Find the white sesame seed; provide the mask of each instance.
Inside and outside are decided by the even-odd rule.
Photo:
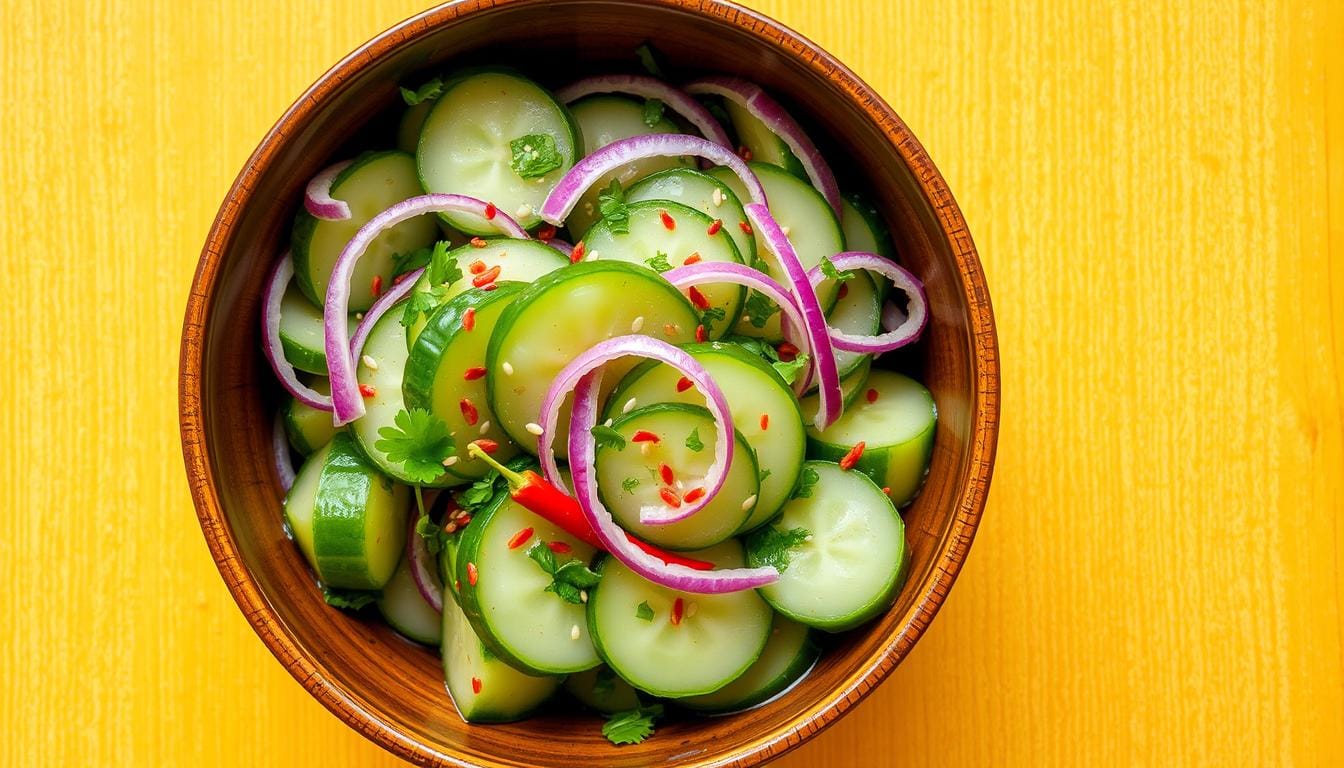
[[[614,420],[610,418],[609,418],[604,422],[604,426],[608,427],[609,428],[613,426]]]
[[[459,461],[459,457],[455,455],[445,458],[442,462],[443,466],[448,467],[455,465]]]
[[[744,511],[750,509],[756,505],[757,499],[757,495],[752,495],[743,501],[741,507]]]
[[[491,425],[490,420],[484,420],[480,425],[479,430],[479,434],[483,436],[487,433]]]
[[[523,148],[523,151],[529,153],[533,152],[534,148],[529,144],[525,144]]]
[[[785,225],[780,227],[782,233],[787,237],[790,233],[791,230],[789,226]]]
[[[378,366],[377,361],[369,355],[365,354],[361,358],[365,367],[372,371],[378,371]]]
[[[715,187],[712,193],[712,201],[715,207],[718,207],[722,205],[724,199],[721,190],[717,187]]]
[[[622,413],[627,414],[636,407],[637,399],[632,397],[626,401],[622,408]]]
[[[362,313],[356,313],[356,320],[358,321],[362,321],[364,317],[364,313],[360,312]]]
[[[580,590],[580,596],[581,602],[586,603],[588,602],[589,596],[587,590]]]
[[[638,333],[642,330],[645,321],[643,316],[638,316],[631,322],[631,329],[632,333]]]
[[[651,455],[653,447],[652,443],[647,442],[643,442],[640,444],[640,448],[642,456],[647,457]]]
[[[570,636],[572,640],[578,640],[581,635],[580,629],[578,625],[574,624],[571,629]]]
[[[525,425],[525,430],[531,434],[538,436],[542,435],[544,431],[540,425],[534,422],[530,422]]]
[[[586,258],[589,260],[596,260],[600,258],[600,251],[596,250],[592,250],[587,252]]]
[[[512,365],[507,361],[503,362],[501,367],[504,374],[510,376],[514,374],[514,369]]]
[[[698,610],[698,603],[693,601],[686,606],[685,611],[685,617],[689,618],[694,616]]]
[[[517,218],[528,218],[533,212],[533,207],[529,204],[525,203],[520,205],[516,212]]]

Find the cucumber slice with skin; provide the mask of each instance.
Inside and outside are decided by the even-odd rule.
[[[516,74],[499,71],[485,71],[448,83],[423,124],[416,156],[423,191],[463,194],[492,202],[528,229],[542,222],[536,213],[553,187],[576,162],[580,138],[569,114],[544,88]],[[512,141],[542,134],[552,140],[561,161],[558,167],[536,178],[523,178],[514,170]],[[454,228],[470,234],[486,235],[498,232],[490,222],[471,214],[447,213],[443,215]]]
[[[832,633],[856,627],[889,608],[904,581],[910,559],[901,518],[890,501],[865,473],[844,470],[830,462],[808,461],[802,472],[817,474],[808,496],[790,499],[777,519],[747,538],[748,559],[753,567],[771,563],[781,570],[779,580],[757,590],[775,609],[788,618]],[[783,548],[779,538],[799,529],[806,532],[803,539]],[[783,557],[770,557],[772,550]]]
[[[841,225],[848,251],[871,252],[894,260],[895,249],[886,225],[877,209],[864,198],[856,194],[847,194],[842,201]],[[891,287],[890,281],[883,279],[876,282],[880,301],[884,300]]]
[[[840,381],[843,408],[848,410],[865,391],[865,387],[872,365],[872,356],[865,356],[861,363]],[[814,423],[820,407],[820,399],[818,393],[814,392],[801,398],[799,402],[805,425]]]
[[[442,615],[428,604],[420,593],[411,573],[409,559],[404,555],[392,577],[383,588],[377,603],[379,610],[392,628],[409,639],[429,646],[439,646],[442,636]]]
[[[858,398],[852,407],[848,407],[839,419],[825,430],[808,427],[808,451],[812,457],[838,461],[861,440],[866,448],[853,468],[866,474],[882,487],[887,488],[891,500],[899,507],[909,504],[918,493],[928,472],[936,429],[937,409],[932,396],[924,386],[909,377],[891,371],[873,370],[867,379],[864,397]]]
[[[508,281],[528,283],[569,264],[568,259],[557,250],[538,241],[507,238],[483,239],[483,246],[465,245],[453,250],[449,256],[455,260],[464,275],[443,289],[440,301],[446,302],[475,287],[472,281],[478,276],[472,269],[479,269],[481,274],[487,274],[497,266],[500,270],[495,282]],[[408,344],[414,344],[429,318],[422,313],[408,327]],[[430,291],[435,287],[429,283],[428,274],[423,274],[411,290],[421,293]]]
[[[723,99],[723,105],[728,115],[739,144],[750,152],[750,160],[778,167],[803,181],[808,179],[806,170],[784,141],[754,115],[735,101],[730,99]]]
[[[398,125],[397,138],[397,146],[399,150],[414,155],[418,148],[421,133],[425,122],[434,105],[434,100],[427,100],[406,108]]]
[[[379,590],[388,582],[398,563],[405,543],[408,493],[405,486],[394,484],[377,470],[358,449],[349,433],[341,432],[334,437],[326,451],[320,454],[324,457],[311,512],[291,512],[287,501],[287,514],[301,547],[305,536],[299,529],[304,516],[310,521],[311,561],[320,581],[334,589]]]
[[[674,345],[691,342],[700,317],[685,297],[667,281],[645,267],[614,261],[581,262],[538,279],[515,300],[498,321],[487,351],[487,384],[489,405],[509,436],[526,451],[537,452],[537,437],[526,429],[527,424],[538,422],[546,389],[564,366],[600,341],[640,330]],[[562,412],[554,445],[557,456],[566,457],[568,411]],[[621,361],[606,368],[612,386],[632,364]]]
[[[723,688],[708,694],[680,699],[676,702],[685,708],[707,714],[728,714],[756,707],[778,697],[804,678],[812,669],[820,654],[820,648],[813,639],[807,626],[776,615],[770,637],[762,654],[746,672]]]
[[[325,332],[322,310],[308,301],[295,283],[291,282],[281,300],[279,334],[285,358],[298,370],[322,376],[328,373],[325,349]],[[351,317],[348,326],[349,333],[353,335],[358,323]]]
[[[282,411],[283,424],[291,447],[301,455],[307,455],[327,444],[337,431],[329,411],[320,411],[291,397],[284,405]],[[307,385],[321,394],[330,394],[330,383],[324,378],[318,378]]]
[[[805,457],[806,439],[798,403],[792,391],[775,370],[758,357],[732,343],[710,342],[685,347],[719,385],[728,403],[735,427],[755,452],[762,477],[755,507],[741,530],[750,530],[772,517],[789,497]],[[633,369],[620,383],[608,400],[607,417],[615,416],[629,399],[634,398],[637,406],[661,402],[686,403],[703,406],[705,398],[693,387],[678,392],[679,372],[656,362],[647,362]]]
[[[459,295],[434,311],[423,331],[415,342],[405,365],[405,377],[402,388],[407,408],[422,408],[444,421],[455,440],[456,461],[451,470],[454,474],[474,480],[486,476],[490,467],[469,454],[467,448],[471,441],[486,437],[500,444],[493,458],[504,463],[518,454],[518,448],[500,427],[488,404],[484,377],[468,378],[484,369],[487,346],[499,317],[525,287],[521,282],[502,282],[492,291],[473,289]],[[469,310],[472,314],[471,330],[467,330],[462,321]]]
[[[561,679],[553,676],[530,676],[513,668],[486,649],[457,603],[446,599],[443,610],[441,654],[446,687],[456,709],[464,721],[471,723],[496,723],[516,721],[524,718],[549,698],[559,687]]]
[[[644,119],[644,101],[620,96],[603,94],[585,97],[568,106],[583,138],[584,156],[588,155],[616,141],[641,135],[681,133],[680,129],[665,117],[660,117],[651,127]],[[598,201],[599,194],[610,186],[613,179],[619,180],[623,188],[651,174],[673,168],[689,166],[690,161],[684,158],[654,157],[638,160],[604,175],[585,192],[566,221],[566,225],[575,236],[588,230],[601,216]]]
[[[315,568],[315,561],[313,542],[313,517],[320,478],[332,445],[328,442],[307,458],[298,471],[294,482],[287,494],[283,506],[284,521],[287,533],[295,542],[309,564]]]
[[[681,697],[704,694],[721,688],[743,674],[760,655],[769,637],[772,615],[768,605],[752,590],[713,595],[680,592],[645,580],[610,556],[598,566],[602,581],[591,593],[588,608],[588,623],[598,650],[608,665],[636,688],[658,696]],[[743,560],[742,547],[735,539],[694,553],[695,557],[711,561],[719,568],[739,567]],[[640,618],[640,605],[648,606],[647,618]]]
[[[333,180],[330,193],[333,198],[347,202],[353,218],[339,221],[320,220],[301,210],[297,216],[292,237],[292,251],[297,285],[314,306],[323,306],[332,270],[346,244],[364,224],[390,206],[421,193],[413,158],[406,153],[394,150],[367,154],[358,158]],[[390,287],[395,255],[414,251],[433,243],[438,233],[434,216],[419,216],[392,227],[375,238],[356,265],[352,274],[349,309],[352,313],[367,310],[377,298],[372,290],[376,281],[384,288]]]
[[[597,551],[514,502],[507,494],[500,494],[494,503],[473,517],[462,537],[454,560],[460,604],[477,634],[489,650],[519,670],[535,674],[564,674],[594,667],[600,663],[586,629],[584,604],[569,602],[547,588],[554,580],[529,555],[530,548],[546,543],[569,548],[555,556],[558,564],[572,558],[586,564]]]
[[[594,464],[601,500],[622,527],[644,541],[671,549],[701,549],[729,539],[748,520],[759,490],[756,456],[739,431],[736,435],[735,450],[725,483],[709,505],[685,520],[665,525],[645,525],[639,521],[641,508],[666,508],[659,494],[668,487],[660,476],[661,467],[667,466],[675,480],[671,488],[680,498],[701,484],[714,458],[713,445],[718,431],[708,409],[679,403],[658,403],[634,410],[616,419],[611,427],[627,439],[621,450],[608,446],[600,447]],[[640,430],[659,436],[659,441],[647,447],[630,439]]]
[[[587,707],[603,714],[612,714],[632,710],[642,705],[639,693],[628,683],[622,679],[609,667],[604,664],[592,669],[572,674],[567,677],[564,684],[565,690]]]
[[[881,309],[880,297],[874,281],[867,272],[856,271],[851,278],[841,283],[837,303],[828,316],[828,325],[839,331],[855,335],[875,335],[880,331]],[[836,366],[841,378],[847,377],[856,370],[869,355],[859,352],[836,350]]]
[[[742,203],[730,187],[710,175],[688,168],[674,168],[650,175],[638,181],[626,191],[626,202],[632,203],[650,200],[670,200],[693,208],[722,223],[722,227],[732,238],[744,263],[753,258],[756,252],[755,238],[742,226],[747,221]]]
[[[355,374],[363,392],[372,391],[372,396],[364,395],[366,413],[347,427],[362,452],[382,472],[392,478],[408,484],[415,484],[415,479],[406,476],[402,462],[392,462],[378,444],[382,438],[379,431],[388,428],[396,429],[395,418],[406,406],[403,394],[403,380],[408,354],[405,338],[406,330],[401,323],[403,305],[399,304],[390,308],[375,324],[366,341]],[[443,488],[464,484],[467,480],[446,468],[434,481],[421,484],[427,487]],[[377,368],[368,367],[370,359]]]
[[[586,260],[613,260],[649,266],[656,269],[657,258],[664,258],[672,268],[681,266],[695,253],[705,262],[743,263],[731,238],[723,228],[710,236],[713,220],[699,211],[671,201],[646,201],[628,205],[628,232],[615,232],[610,220],[599,221],[585,234]],[[746,291],[742,286],[729,283],[707,283],[698,287],[710,309],[722,314],[721,318],[706,316],[704,322],[708,339],[722,338],[734,325],[745,301]]]

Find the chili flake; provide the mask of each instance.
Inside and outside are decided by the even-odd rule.
[[[707,332],[704,325],[701,324],[697,326],[695,333],[695,340],[702,343],[707,340]]]
[[[690,265],[698,263],[702,260],[702,255],[698,252],[694,252],[683,261],[683,265]]]
[[[570,259],[571,263],[576,263],[582,260],[586,250],[585,242],[581,241],[575,245],[570,255]]]
[[[660,477],[663,483],[670,486],[674,483],[675,479],[674,473],[670,466],[664,463],[659,468]]]
[[[721,219],[717,219],[707,228],[707,234],[711,236],[715,235],[722,229],[723,223]]]
[[[478,275],[482,273],[486,270],[486,266],[484,262],[478,259],[469,265],[469,271],[474,275]]]
[[[669,620],[672,625],[680,625],[684,612],[684,602],[682,598],[678,597],[674,601],[671,611]]]
[[[681,507],[681,500],[672,489],[665,487],[660,490],[659,494],[662,500],[670,507],[674,509]]]
[[[466,568],[469,585],[474,586],[478,583],[478,571],[474,562],[468,562]]]
[[[375,387],[367,384],[360,384],[358,388],[361,395],[365,398],[372,398],[377,395],[377,391]]]
[[[507,546],[511,550],[519,548],[531,538],[535,530],[529,526],[520,530],[508,541]]]
[[[469,308],[463,313],[462,320],[462,324],[465,331],[469,332],[473,330],[475,326],[475,315],[476,313],[474,308]]]
[[[865,448],[865,441],[860,441],[854,445],[851,449],[838,463],[840,468],[845,471],[852,469],[862,456]]]
[[[544,241],[552,240],[556,237],[557,231],[555,226],[547,224],[540,228],[537,233],[538,238]]]
[[[374,297],[378,297],[382,294],[383,284],[383,279],[381,275],[375,275],[372,280],[371,288],[371,292]]]
[[[647,442],[655,444],[660,442],[658,435],[646,430],[637,430],[631,438],[631,442],[641,443],[642,442]]]
[[[873,388],[869,388],[866,393],[866,399],[869,404],[874,403],[878,400],[879,394],[877,390]]]
[[[683,375],[676,384],[676,392],[683,392],[691,388],[693,385],[692,381]]]
[[[791,362],[795,360],[800,351],[798,347],[788,342],[782,342],[776,349],[782,362]]]
[[[701,291],[696,286],[690,286],[688,293],[689,297],[693,305],[698,309],[702,311],[710,307],[710,303]]]
[[[483,248],[487,247],[488,243],[483,239],[479,237],[472,237],[469,242],[472,247],[479,248]]]
[[[476,445],[485,453],[490,454],[496,453],[500,445],[494,440],[482,438],[472,442]]]
[[[501,270],[501,266],[497,265],[484,272],[479,274],[471,280],[474,287],[480,288],[494,282],[499,277]]]
[[[705,495],[705,490],[701,487],[697,487],[687,492],[683,497],[683,501],[687,503],[693,503],[701,498]]]
[[[559,554],[567,554],[572,552],[572,548],[568,543],[561,541],[550,541],[545,545],[553,552]]]
[[[470,426],[474,426],[477,424],[479,417],[478,409],[469,398],[462,398],[459,403],[459,408],[466,422]]]
[[[471,680],[472,689],[474,694],[480,694],[482,687],[482,683],[479,677],[473,677]]]
[[[488,220],[493,220],[497,213],[497,208],[495,204],[491,203],[487,203],[484,213],[484,217]]]
[[[842,299],[846,297],[849,292],[849,288],[847,283],[841,283],[841,284],[838,290],[838,298]]]
[[[762,413],[760,417],[759,422],[761,430],[768,430],[769,424],[769,413]]]
[[[672,216],[667,211],[663,210],[660,213],[660,218],[665,228],[670,231],[675,230],[676,223]]]
[[[739,222],[739,226],[744,233],[748,235],[754,235],[753,230],[749,222],[745,221]]]
[[[482,367],[469,367],[464,372],[464,380],[471,381],[477,380],[485,376],[487,372],[486,368]]]

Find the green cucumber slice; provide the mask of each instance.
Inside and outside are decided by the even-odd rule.
[[[848,410],[864,392],[872,363],[872,356],[865,356],[861,363],[840,381],[843,408]],[[820,395],[814,392],[800,399],[800,408],[802,412],[805,425],[814,423],[820,407]]]
[[[325,334],[322,310],[310,303],[294,281],[290,283],[282,297],[280,311],[279,334],[285,358],[299,371],[325,376],[328,372],[325,349]],[[358,323],[353,318],[349,318],[348,332],[353,334]]]
[[[540,409],[548,386],[564,366],[601,340],[640,331],[676,345],[691,342],[700,317],[685,297],[657,273],[640,266],[616,261],[582,262],[539,278],[514,301],[498,322],[487,352],[487,387],[490,406],[508,435],[526,451],[537,452],[537,437],[525,428],[540,419]],[[566,457],[567,430],[560,429],[553,445],[559,458]],[[608,375],[613,385],[630,365],[608,364]],[[568,412],[561,413],[560,425],[568,424]]]
[[[427,603],[416,585],[410,570],[410,560],[404,556],[391,578],[383,588],[377,603],[379,610],[392,628],[409,639],[429,646],[439,646],[442,636],[442,616]]]
[[[554,581],[528,554],[533,546],[546,546],[540,542],[557,543],[569,548],[566,553],[555,554],[559,563],[573,557],[586,565],[597,551],[514,502],[507,494],[501,494],[495,503],[475,515],[463,534],[455,558],[456,578],[460,603],[477,634],[490,651],[518,669],[534,674],[564,674],[594,667],[600,662],[586,628],[584,604],[568,602],[555,592],[545,591]],[[515,539],[529,528],[534,532],[521,543]]]
[[[313,542],[313,517],[320,478],[331,449],[330,441],[306,459],[296,474],[296,478],[285,498],[283,506],[283,514],[287,534],[294,540],[310,566],[316,569]]]
[[[678,203],[662,200],[628,204],[627,232],[616,232],[612,220],[604,219],[596,223],[584,236],[587,260],[614,260],[648,266],[656,270],[681,266],[695,253],[705,262],[741,263],[741,258],[730,236],[722,227],[713,235],[707,234],[714,222],[706,214]],[[732,328],[741,311],[746,292],[743,287],[729,283],[708,283],[698,287],[708,304],[710,314],[703,316],[708,338],[719,339]],[[673,223],[670,230],[665,222]]]
[[[291,397],[282,408],[282,419],[289,442],[296,452],[305,456],[327,444],[337,431],[330,412],[317,410]],[[308,386],[321,394],[330,395],[330,384],[324,377],[308,382]]]
[[[516,721],[524,718],[549,698],[559,687],[561,679],[553,676],[530,676],[513,668],[485,648],[456,602],[445,600],[443,611],[441,654],[446,687],[456,709],[463,720],[469,723],[496,723]]]
[[[722,222],[722,227],[732,238],[744,263],[753,258],[756,252],[755,238],[742,225],[747,221],[742,203],[730,187],[710,175],[688,168],[673,168],[645,177],[626,190],[626,202],[632,203],[650,200],[669,200],[681,203],[704,213],[711,218]]]
[[[312,563],[320,581],[330,587],[361,590],[380,590],[392,576],[404,546],[407,511],[407,490],[405,486],[394,484],[369,463],[348,433],[340,432],[331,440],[318,481],[311,518]],[[300,532],[295,524],[296,538]]]
[[[568,112],[541,86],[516,74],[500,71],[483,71],[449,83],[424,122],[416,155],[421,185],[425,191],[462,194],[491,202],[528,229],[542,223],[537,212],[554,185],[575,164],[579,137]],[[515,153],[510,143],[539,135],[548,137],[560,159],[560,166],[534,178],[522,178],[512,165]],[[498,232],[490,222],[471,214],[447,213],[443,215],[454,228],[470,234],[486,235]]]
[[[680,699],[677,703],[686,708],[706,714],[726,714],[738,712],[764,704],[785,692],[805,677],[812,669],[820,654],[820,648],[812,638],[810,628],[776,614],[770,637],[760,657],[746,672],[723,688],[708,694]]]
[[[364,224],[390,206],[421,193],[413,158],[407,153],[393,150],[362,155],[332,181],[331,196],[348,204],[353,218],[339,221],[319,220],[302,210],[297,216],[292,237],[292,252],[297,286],[316,308],[323,305],[332,270],[346,244]],[[367,310],[377,298],[372,290],[376,281],[385,289],[391,286],[395,255],[414,251],[431,244],[438,234],[434,216],[420,216],[396,225],[375,238],[354,268],[351,283],[349,310],[355,312]]]
[[[846,250],[851,251],[875,253],[889,259],[895,259],[895,249],[885,222],[875,207],[856,192],[843,196],[841,222],[846,244]],[[890,282],[884,279],[877,282],[879,302],[884,300],[891,286]]]
[[[854,335],[875,335],[880,331],[881,309],[880,297],[874,281],[866,271],[855,271],[852,277],[841,284],[837,302],[829,314],[827,325],[839,331]],[[857,369],[863,361],[872,357],[864,353],[836,349],[835,353],[837,370],[842,378],[847,377]]]
[[[750,158],[754,161],[778,167],[803,180],[807,180],[806,170],[784,141],[753,114],[735,101],[731,99],[723,99],[723,105],[728,115],[739,144],[749,150]]]
[[[806,439],[798,403],[789,387],[767,363],[733,343],[711,342],[685,346],[686,351],[702,364],[720,387],[728,403],[735,427],[755,452],[761,476],[756,506],[741,530],[749,530],[771,518],[789,497],[805,457]],[[703,407],[705,400],[694,387],[678,392],[679,372],[656,362],[646,362],[632,370],[621,382],[608,400],[607,417],[615,416],[629,399],[635,398],[637,406],[661,402],[687,403]],[[767,428],[761,428],[763,414]]]
[[[588,625],[600,654],[610,667],[637,689],[659,696],[681,697],[705,694],[723,687],[744,673],[760,655],[770,634],[772,614],[768,605],[752,590],[716,595],[682,593],[647,581],[610,556],[600,563],[601,583],[592,591],[588,607]],[[711,561],[719,568],[739,567],[743,562],[742,546],[734,539],[694,553],[695,557]],[[680,600],[678,623],[672,621]]]
[[[937,409],[931,393],[920,383],[902,374],[883,370],[873,370],[868,376],[864,396],[857,399],[852,407],[848,407],[837,421],[821,432],[808,426],[808,448],[810,456],[837,461],[861,441],[865,443],[864,452],[853,468],[866,474],[882,487],[889,489],[889,497],[899,507],[908,505],[918,493],[928,472],[936,429]],[[868,391],[873,393],[870,403]]]
[[[604,664],[591,669],[569,675],[564,684],[566,691],[587,707],[603,714],[612,714],[632,710],[642,705],[639,694],[631,685],[622,679],[609,667]]]
[[[902,519],[890,501],[865,473],[844,470],[830,462],[810,461],[803,468],[803,488],[808,488],[808,476],[815,476],[806,495],[794,498],[784,505],[779,517],[747,538],[748,559],[752,566],[771,564],[780,570],[779,580],[757,590],[778,611],[788,618],[832,633],[856,627],[889,608],[904,581],[909,561]],[[787,535],[800,530],[797,540]]]
[[[651,125],[644,121],[644,101],[615,95],[595,95],[576,100],[569,108],[583,138],[584,156],[588,155],[616,141],[641,135],[681,133],[680,129],[665,117],[661,117]],[[688,165],[689,161],[683,158],[655,157],[636,161],[604,175],[581,197],[565,224],[575,236],[588,230],[601,216],[597,197],[609,187],[613,179],[620,181],[622,187],[627,187],[635,181],[656,172]]]
[[[434,104],[434,100],[427,100],[406,108],[398,125],[397,136],[397,149],[412,155],[417,151],[423,126]]]
[[[680,403],[658,403],[636,409],[616,419],[611,427],[627,439],[623,449],[603,445],[596,454],[595,469],[601,499],[619,524],[638,538],[669,549],[701,549],[731,538],[749,518],[759,491],[758,471],[755,455],[739,430],[736,434],[734,458],[719,494],[703,509],[685,520],[665,525],[647,525],[640,522],[640,510],[645,507],[662,508],[666,506],[659,494],[667,487],[660,476],[661,466],[667,466],[674,476],[673,490],[681,497],[697,486],[683,482],[691,478],[703,479],[714,458],[713,444],[718,431],[708,409]],[[642,429],[660,437],[656,444],[635,443],[629,438]]]

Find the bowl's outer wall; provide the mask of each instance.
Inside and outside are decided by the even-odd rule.
[[[720,3],[668,0],[637,4],[596,0],[508,0],[460,3],[435,9],[379,37],[334,68],[289,111],[253,156],[230,192],[210,235],[189,301],[182,350],[182,432],[189,477],[207,540],[229,587],[268,647],[317,698],[366,736],[409,759],[432,764],[571,765],[590,759],[609,766],[755,764],[783,753],[830,723],[865,696],[909,651],[940,605],[969,548],[987,491],[997,432],[998,398],[997,349],[988,295],[969,234],[946,186],[918,143],[885,103],[845,69],[796,35],[749,11]],[[911,578],[894,607],[867,629],[838,637],[811,676],[784,698],[742,717],[671,721],[642,745],[612,748],[589,717],[557,710],[520,724],[467,728],[448,704],[436,658],[377,623],[361,621],[324,605],[303,559],[285,538],[278,517],[282,497],[268,454],[269,424],[278,395],[258,350],[258,309],[264,273],[286,243],[302,186],[319,168],[360,141],[378,138],[398,100],[397,85],[444,66],[481,62],[510,63],[553,87],[587,71],[636,68],[632,50],[647,39],[675,72],[721,71],[743,74],[771,90],[801,118],[833,164],[844,186],[870,192],[886,215],[902,262],[926,281],[932,324],[919,344],[900,355],[895,364],[916,371],[934,393],[940,416],[931,474],[922,496],[904,513],[913,559]]]

